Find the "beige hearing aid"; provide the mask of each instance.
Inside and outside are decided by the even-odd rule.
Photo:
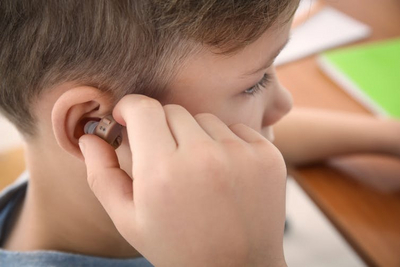
[[[116,149],[121,145],[122,141],[122,133],[121,135],[122,126],[115,121],[111,115],[104,116],[100,121],[90,121],[85,124],[84,129],[85,134],[94,134],[98,136],[104,140]]]

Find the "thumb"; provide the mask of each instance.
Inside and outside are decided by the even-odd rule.
[[[115,224],[123,223],[119,221],[125,219],[120,215],[127,216],[133,216],[133,188],[132,179],[120,167],[116,153],[112,146],[97,136],[87,134],[89,135],[83,135],[79,140],[79,145],[85,160],[87,171],[87,178],[89,186]]]

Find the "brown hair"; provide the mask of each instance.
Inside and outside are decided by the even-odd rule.
[[[276,22],[283,12],[289,20],[297,6],[299,0],[232,0],[228,1],[212,0],[84,0],[0,0],[0,111],[26,136],[33,136],[36,130],[34,126],[35,119],[30,111],[32,105],[40,95],[56,85],[66,82],[75,82],[82,85],[93,85],[105,92],[111,92],[116,100],[127,94],[140,93],[156,98],[161,96],[163,89],[186,56],[200,45],[215,47],[223,53],[232,53],[251,43]]]

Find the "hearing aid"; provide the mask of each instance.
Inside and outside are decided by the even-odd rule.
[[[111,115],[104,116],[100,121],[90,121],[85,124],[84,129],[85,134],[93,134],[98,136],[104,140],[116,149],[121,145],[122,141],[122,133],[121,135],[122,126],[115,121]]]

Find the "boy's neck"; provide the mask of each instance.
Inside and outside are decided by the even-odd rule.
[[[127,258],[140,256],[140,254],[125,241],[116,230],[112,222],[90,190],[86,182],[86,174],[82,162],[72,157],[67,157],[61,153],[46,154],[53,149],[40,150],[27,146],[26,159],[30,178],[26,196],[18,209],[12,229],[3,247],[5,249],[18,251],[53,250],[96,256],[116,258]],[[58,159],[56,155],[61,155]]]

